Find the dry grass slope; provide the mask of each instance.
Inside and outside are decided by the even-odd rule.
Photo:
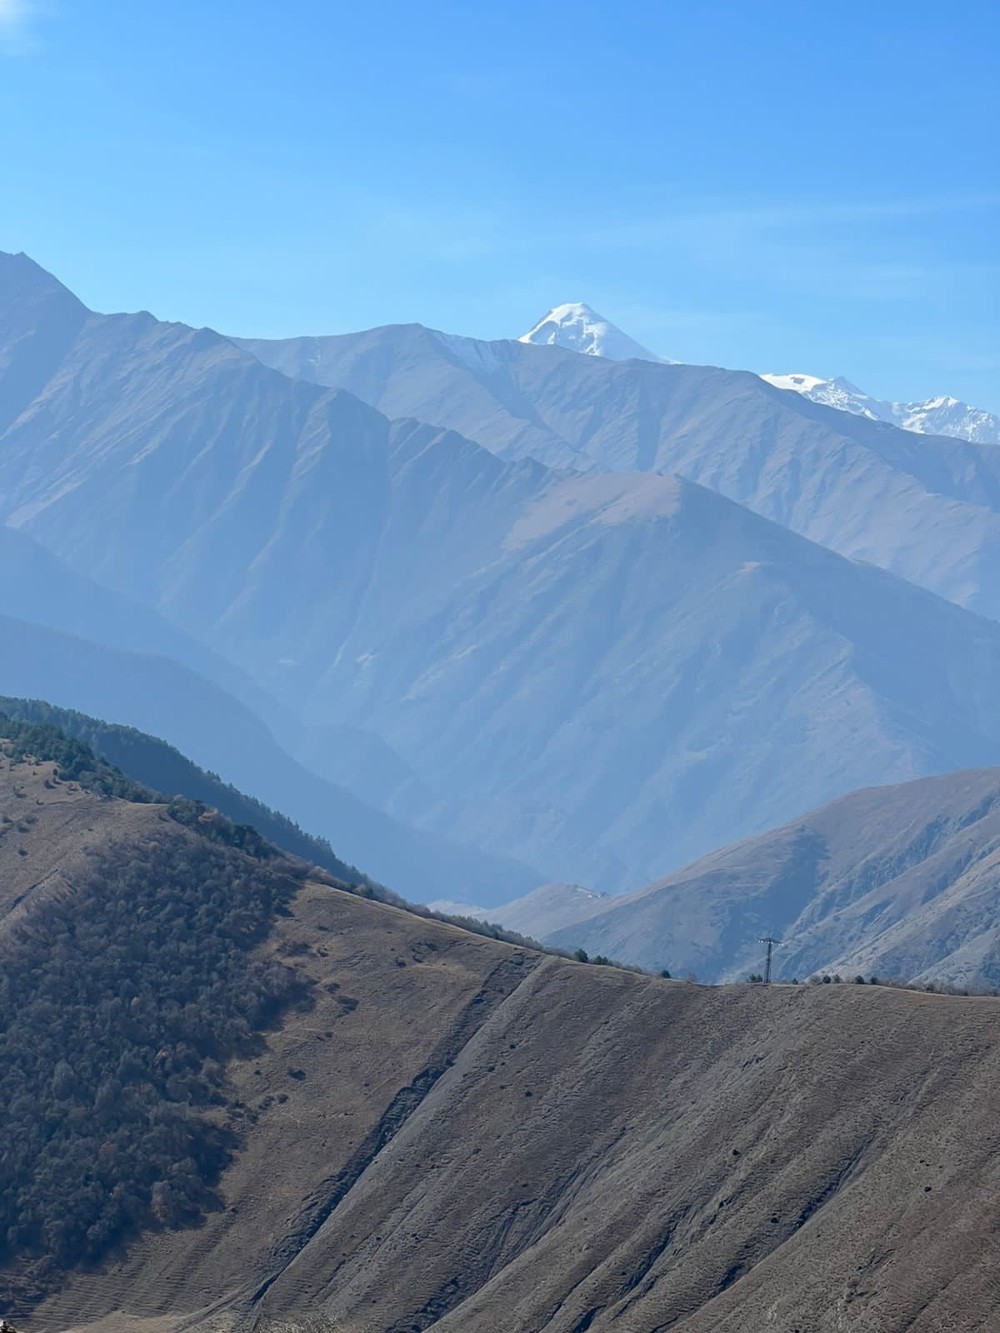
[[[1000,1136],[995,1110],[1000,1064],[1000,1006],[996,1001],[929,996],[864,987],[702,988],[546,957],[308,881],[263,948],[314,981],[315,1007],[291,1014],[260,1055],[231,1064],[233,1101],[244,1107],[244,1145],[221,1182],[223,1205],[198,1228],[149,1236],[95,1272],[70,1274],[59,1291],[15,1324],[25,1333],[270,1329],[365,1333],[529,1333],[613,1333],[877,1330],[886,1333],[987,1329],[1000,1302],[1000,1236],[996,1221]],[[0,841],[4,909],[56,880],[70,894],[77,838],[129,836],[158,810],[45,786],[46,770],[0,772],[0,811],[35,815]]]

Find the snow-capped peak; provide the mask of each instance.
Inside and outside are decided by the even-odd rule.
[[[945,395],[914,403],[900,403],[877,400],[843,378],[826,379],[804,374],[765,374],[760,377],[778,389],[795,391],[814,401],[875,420],[885,421],[915,433],[949,436],[983,444],[1000,444],[1000,418]]]
[[[518,342],[540,345],[553,345],[583,354],[617,360],[639,359],[663,363],[667,360],[643,347],[584,303],[566,303],[553,308],[526,333],[520,336]]]

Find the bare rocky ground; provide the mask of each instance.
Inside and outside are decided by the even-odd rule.
[[[861,987],[699,987],[536,954],[309,882],[264,947],[314,979],[316,1003],[269,1035],[262,1055],[232,1064],[232,1100],[244,1107],[244,1146],[222,1180],[223,1206],[196,1229],[150,1235],[96,1272],[76,1273],[28,1316],[12,1319],[22,1333],[295,1330],[305,1333],[529,1333],[750,1332],[932,1333],[993,1328],[1000,1303],[1000,1120],[1000,1002]],[[45,766],[0,770],[0,810],[19,819],[0,840],[1,909],[20,911],[40,883],[72,893],[72,861],[86,837],[135,837],[162,812],[55,786]]]

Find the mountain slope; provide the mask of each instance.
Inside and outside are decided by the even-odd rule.
[[[638,893],[609,902],[601,911],[543,935],[561,946],[607,953],[652,968],[668,967],[676,974],[694,970],[705,981],[739,977],[760,969],[760,935],[777,934],[784,942],[775,957],[776,976],[803,979],[816,972],[940,981],[966,986],[1000,986],[997,871],[1000,864],[1000,769],[957,773],[858,792],[762,836],[723,848]],[[534,923],[524,914],[519,928],[531,933]]]
[[[350,883],[364,883],[364,874],[337,857],[327,842],[308,835],[286,817],[202,769],[165,742],[130,727],[107,723],[75,711],[50,705],[45,701],[0,697],[0,715],[29,727],[56,729],[60,734],[87,747],[97,758],[121,771],[128,779],[169,800],[177,797],[213,808],[236,826],[249,826],[286,854],[299,857]]]
[[[823,403],[854,414],[894,424],[915,433],[954,437],[980,444],[1000,445],[1000,418],[981,409],[976,409],[950,396],[940,396],[919,402],[899,403],[877,400],[843,378],[827,380],[813,376],[798,374],[766,374],[761,377],[775,387],[798,392],[813,401]]]
[[[584,303],[569,303],[554,307],[526,333],[519,337],[518,342],[539,345],[557,346],[584,354],[618,360],[640,359],[658,362],[666,360],[640,345]]]
[[[386,603],[396,590],[392,552],[412,548],[405,535],[387,528],[381,546],[384,567],[368,591],[378,615],[360,617],[331,670],[318,684],[315,705],[361,720],[435,778],[441,797],[434,806],[400,804],[401,812],[442,830],[456,823],[483,846],[519,846],[524,856],[571,881],[626,888],[642,865],[677,865],[743,831],[767,828],[767,811],[799,809],[868,783],[993,762],[1000,744],[1000,718],[991,683],[1000,667],[1000,629],[873,569],[853,565],[696,486],[670,478],[549,476],[495,545],[492,559],[453,574],[437,600]],[[471,448],[446,437],[438,442],[457,486]]]
[[[616,361],[516,343],[457,339],[415,326],[397,326],[337,337],[279,341],[242,340],[241,345],[284,372],[350,390],[391,416],[410,416],[455,430],[506,458],[534,457],[552,466],[602,470],[674,472],[707,486],[842,554],[870,561],[984,614],[1000,618],[1000,454],[991,447],[935,437],[921,437],[778,390],[753,374],[704,367]]]
[[[305,880],[293,865],[256,861],[172,820],[164,809],[74,788],[51,765],[5,759],[0,771],[0,812],[28,827],[0,840],[0,859],[36,882],[43,872],[61,891],[20,903],[20,932],[0,928],[0,978],[20,1007],[6,1035],[20,1061],[22,1029],[59,998],[33,1065],[25,1059],[18,1115],[67,1112],[43,1162],[62,1152],[63,1171],[23,1182],[22,1203],[65,1222],[38,1250],[19,1212],[0,1269],[0,1299],[11,1317],[38,1332],[267,1328],[492,1332],[498,1328],[738,1333],[770,1324],[833,1333],[849,1318],[889,1333],[980,1330],[991,1315],[998,1242],[991,1220],[996,1186],[989,1091],[1000,1074],[995,1003],[854,987],[705,989],[537,955]],[[147,1114],[146,1164],[169,1172],[177,1127],[219,1151],[160,1180],[144,1174],[119,1246],[94,1266],[73,1244],[80,1207],[122,1203],[109,1148],[121,1142],[136,1097]],[[204,1001],[200,986],[225,961],[225,982],[215,990],[216,1063],[190,1060],[184,1077],[167,1072]],[[64,1046],[94,984],[136,996],[91,1033],[88,1048]],[[229,1034],[223,1019],[265,977],[278,1003],[254,1033]],[[200,913],[196,939],[174,928],[159,968],[145,968],[138,995],[130,968],[187,911]],[[71,1115],[91,1081],[107,1073],[124,1091],[81,1120]],[[221,896],[184,864],[238,872]],[[225,930],[234,905],[254,927],[235,949]],[[193,1003],[180,1013],[172,1004],[181,974]],[[117,913],[119,883],[131,886],[130,911]],[[80,878],[78,860],[89,860],[98,878]],[[82,1145],[95,1150],[76,1160],[71,1124]]]

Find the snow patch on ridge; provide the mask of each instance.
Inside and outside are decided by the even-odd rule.
[[[496,344],[460,335],[456,335],[435,331],[434,336],[441,345],[473,372],[485,371],[490,372],[497,370],[502,365]]]

